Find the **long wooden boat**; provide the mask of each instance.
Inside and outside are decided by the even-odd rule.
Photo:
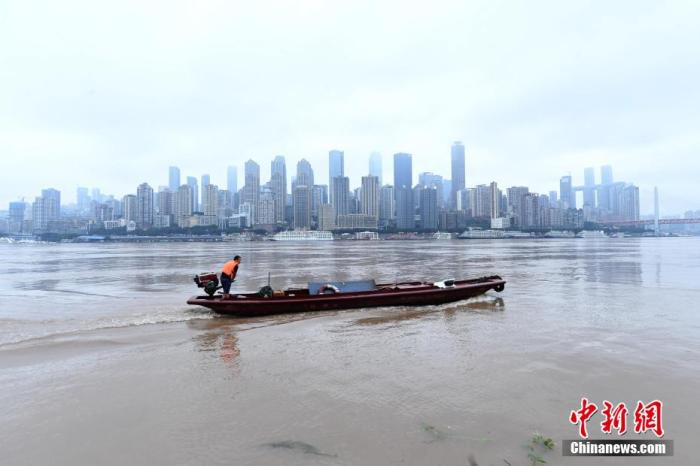
[[[391,306],[410,306],[431,305],[458,301],[480,295],[490,290],[503,291],[506,281],[499,276],[495,275],[467,280],[449,280],[434,283],[422,282],[407,282],[388,284],[376,284],[371,280],[368,286],[346,286],[366,282],[338,282],[309,284],[309,288],[296,288],[267,293],[262,292],[241,294],[232,294],[226,300],[220,295],[203,295],[191,297],[186,303],[208,308],[218,313],[242,316],[255,316],[286,313]]]

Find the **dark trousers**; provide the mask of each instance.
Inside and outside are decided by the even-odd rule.
[[[232,284],[232,281],[230,276],[223,273],[222,274],[221,272],[220,279],[223,289],[224,294],[229,294],[230,289]]]

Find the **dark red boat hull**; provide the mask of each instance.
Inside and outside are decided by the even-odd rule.
[[[234,295],[231,299],[223,300],[221,296],[196,296],[189,299],[188,304],[206,307],[218,313],[242,316],[254,316],[315,311],[393,306],[415,306],[440,304],[458,301],[480,295],[490,290],[503,291],[506,282],[498,275],[469,280],[456,281],[454,286],[443,288],[417,283],[404,283],[396,285],[377,285],[377,290],[351,293],[342,293],[327,295],[314,295],[286,296],[263,298],[252,294],[242,295]],[[235,296],[247,296],[239,299]]]

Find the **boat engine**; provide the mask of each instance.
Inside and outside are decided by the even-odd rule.
[[[207,272],[205,273],[200,273],[194,277],[194,281],[199,288],[203,288],[206,293],[210,296],[213,296],[215,292],[219,289],[219,280],[215,272]]]

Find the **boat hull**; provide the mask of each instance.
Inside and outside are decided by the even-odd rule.
[[[441,304],[463,300],[483,294],[490,290],[503,291],[506,282],[499,275],[469,280],[456,281],[453,287],[441,288],[420,283],[405,283],[393,285],[377,285],[377,290],[353,293],[342,293],[327,295],[289,295],[265,298],[252,295],[234,295],[229,299],[224,300],[221,296],[194,296],[187,301],[188,304],[206,307],[218,313],[242,316],[257,316],[289,313],[394,306],[415,306]]]

